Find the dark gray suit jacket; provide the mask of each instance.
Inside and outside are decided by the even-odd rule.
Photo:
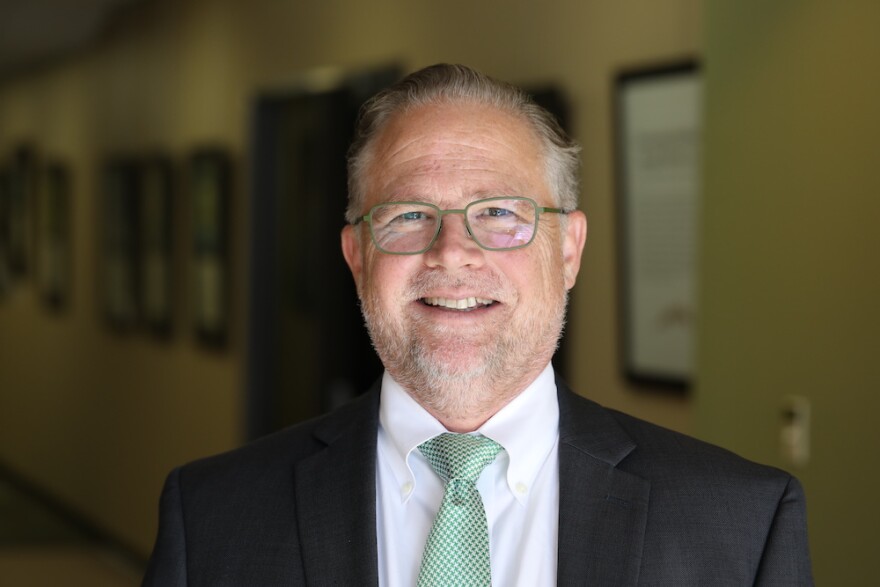
[[[571,392],[562,381],[557,381],[560,410],[560,502],[557,585],[562,586],[662,585],[671,586],[812,585],[807,541],[804,497],[798,481],[784,472],[749,462],[729,452],[602,407]],[[375,466],[379,387],[332,414],[287,429],[232,452],[191,463],[170,473],[162,495],[159,534],[144,582],[148,586],[377,586]]]

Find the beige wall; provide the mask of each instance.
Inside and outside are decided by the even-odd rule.
[[[707,25],[707,121],[702,284],[703,314],[695,421],[699,434],[758,460],[788,467],[778,454],[781,405],[786,394],[802,395],[812,402],[812,459],[806,467],[792,468],[805,483],[817,584],[855,586],[876,584],[876,556],[880,509],[877,505],[880,395],[880,374],[877,357],[880,322],[880,272],[877,257],[880,246],[880,81],[877,65],[880,60],[880,4],[870,1],[837,2],[805,1],[773,2],[709,2]]]
[[[582,394],[679,429],[688,429],[690,416],[686,401],[630,390],[618,373],[611,154],[610,81],[618,68],[701,54],[701,3],[697,0],[622,2],[587,1],[461,1],[423,3],[398,0],[317,2],[161,0],[125,17],[97,47],[72,56],[60,64],[0,85],[0,155],[22,140],[31,140],[45,156],[64,160],[73,172],[75,278],[72,307],[65,315],[53,316],[36,302],[31,283],[22,284],[0,303],[0,460],[42,485],[146,553],[154,536],[157,498],[165,472],[177,463],[236,445],[241,440],[244,366],[246,185],[249,106],[259,90],[283,87],[317,66],[357,67],[395,62],[411,68],[439,61],[463,61],[510,81],[525,83],[556,82],[571,95],[576,135],[584,144],[583,204],[592,222],[582,276],[573,298],[574,384]],[[194,147],[207,143],[225,145],[237,163],[234,236],[238,245],[232,263],[237,278],[232,348],[220,355],[197,347],[188,329],[186,304],[173,342],[161,345],[141,335],[119,337],[108,332],[98,320],[95,267],[98,164],[103,156],[119,152],[165,151],[181,162]]]

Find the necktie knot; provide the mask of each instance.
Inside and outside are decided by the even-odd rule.
[[[486,466],[493,462],[497,455],[503,449],[498,443],[486,437],[461,434],[443,433],[423,443],[418,447],[436,473],[447,482],[454,480],[462,480],[475,483]]]

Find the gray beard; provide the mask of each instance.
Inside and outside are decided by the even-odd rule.
[[[396,325],[382,312],[377,299],[370,294],[361,297],[362,312],[374,346],[384,365],[394,379],[421,405],[436,416],[459,417],[491,416],[520,393],[544,367],[556,348],[563,329],[568,293],[563,287],[560,297],[545,311],[529,314],[521,323],[500,329],[494,341],[478,346],[478,356],[459,361],[449,360],[450,349],[467,348],[468,338],[447,327],[438,327],[417,319]],[[442,340],[443,348],[432,348],[431,340]]]

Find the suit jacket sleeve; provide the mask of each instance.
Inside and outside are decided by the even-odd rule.
[[[159,529],[156,542],[143,582],[143,587],[183,587],[187,584],[186,573],[186,547],[185,532],[179,486],[179,469],[175,469],[167,478],[160,501],[160,514]]]
[[[805,497],[799,481],[792,476],[779,502],[767,539],[755,583],[761,586],[774,586],[785,585],[800,586],[813,585],[807,535]]]

